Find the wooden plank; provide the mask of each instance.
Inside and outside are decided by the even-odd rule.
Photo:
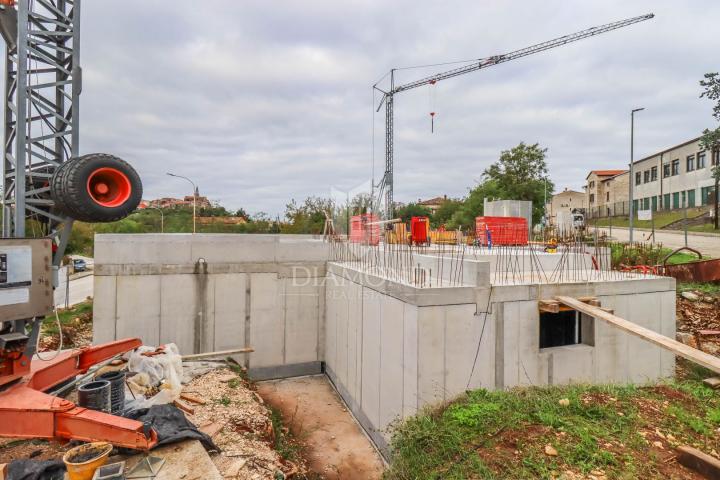
[[[198,440],[187,440],[181,442],[168,445],[152,450],[151,455],[165,459],[165,463],[153,480],[224,480],[222,476],[206,451]],[[128,469],[144,458],[145,454],[140,453],[127,459],[127,465]]]
[[[593,317],[604,321],[626,332],[636,336],[668,350],[675,354],[713,371],[720,374],[720,358],[714,356],[688,346],[682,343],[639,325],[598,308],[579,301],[573,298],[564,296],[556,296],[555,299],[566,305]]]
[[[181,393],[180,398],[189,402],[201,405],[205,405],[207,402],[204,400],[195,396],[191,395],[187,393]]]
[[[175,400],[173,403],[175,406],[189,414],[192,415],[194,414],[194,409],[180,400]]]
[[[712,456],[706,454],[692,447],[686,446],[681,446],[677,448],[677,459],[680,464],[699,473],[706,478],[713,480],[720,480],[720,460]]]
[[[704,379],[703,382],[706,385],[714,389],[720,389],[720,377],[709,377],[711,378]]]
[[[539,300],[538,307],[540,312],[549,313],[559,313],[560,309],[560,303],[554,300]]]
[[[181,356],[183,361],[192,360],[196,360],[206,358],[226,356],[236,354],[246,353],[250,353],[254,352],[254,348],[239,348],[241,349],[228,350],[185,355]]]

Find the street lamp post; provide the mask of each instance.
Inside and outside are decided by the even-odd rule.
[[[198,191],[198,189],[195,183],[187,177],[167,172],[167,175],[174,177],[180,178],[188,181],[193,187],[193,234],[197,233],[196,232],[196,202]]]
[[[147,207],[153,209],[154,209],[159,211],[161,216],[161,233],[164,233],[164,214],[162,209],[158,207]]]
[[[634,117],[635,113],[644,110],[644,108],[639,108],[631,110],[631,136],[630,157],[629,180],[629,244],[633,245],[633,228],[634,216],[633,193],[633,188],[635,180],[634,175]]]

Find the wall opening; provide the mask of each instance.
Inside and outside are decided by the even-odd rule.
[[[544,312],[540,312],[540,319],[539,340],[540,348],[547,348],[581,344],[594,345],[593,330],[593,321],[592,317],[586,316],[575,310],[564,310],[556,313]]]

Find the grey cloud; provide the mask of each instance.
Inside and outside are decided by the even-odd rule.
[[[720,45],[715,23],[720,14],[718,2],[635,1],[462,1],[436,2],[322,1],[282,2],[213,0],[208,2],[130,1],[91,0],[83,3],[83,61],[85,80],[81,106],[82,130],[81,151],[111,151],[135,164],[143,177],[147,197],[185,194],[186,185],[163,175],[168,170],[191,176],[206,195],[230,207],[281,214],[290,198],[330,194],[331,185],[350,188],[367,180],[371,171],[373,106],[370,85],[392,67],[480,57],[508,51],[584,28],[652,11],[658,15],[654,20],[528,58],[445,82],[437,87],[437,132],[429,134],[428,89],[423,88],[397,96],[396,134],[396,198],[404,202],[441,194],[462,196],[501,151],[521,141],[538,142],[548,148],[551,175],[557,186],[579,188],[588,169],[623,167],[629,159],[629,109],[641,105],[648,109],[638,118],[637,155],[647,154],[696,135],[711,122],[709,102],[697,98],[702,73],[719,70],[715,57]],[[375,171],[379,176],[383,163],[383,112],[375,115]],[[400,71],[401,82],[438,69]]]

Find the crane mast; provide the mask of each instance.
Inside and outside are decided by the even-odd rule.
[[[5,124],[2,168],[3,174],[3,187],[2,196],[3,216],[2,237],[25,237],[26,220],[33,220],[32,226],[39,229],[35,236],[48,236],[55,239],[59,248],[55,252],[53,265],[58,265],[65,249],[72,225],[72,218],[55,211],[55,202],[50,193],[50,180],[57,169],[71,158],[78,156],[79,136],[79,96],[81,88],[80,49],[80,0],[1,0],[0,5],[0,25],[5,42],[5,93],[4,102]]]
[[[462,66],[399,85],[395,84],[395,69],[390,71],[390,87],[386,90],[379,88],[377,83],[372,87],[383,94],[376,111],[379,111],[385,104],[385,173],[377,186],[378,192],[373,201],[379,211],[380,203],[384,198],[384,213],[387,218],[393,218],[393,197],[394,181],[393,176],[394,124],[394,96],[399,93],[427,85],[433,85],[439,81],[448,79],[476,71],[555,48],[637,23],[652,19],[654,14],[648,14],[614,22],[573,33],[504,54],[497,55],[476,60]]]

